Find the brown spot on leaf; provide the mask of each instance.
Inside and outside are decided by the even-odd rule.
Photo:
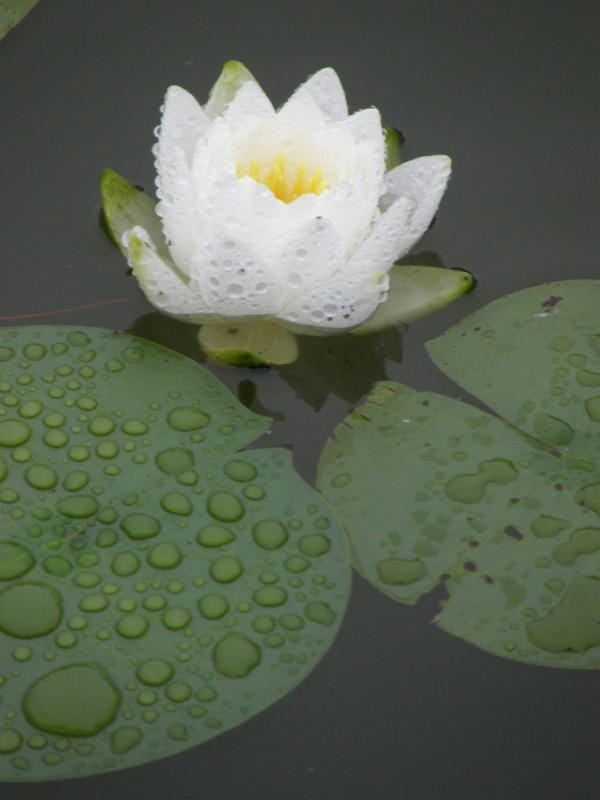
[[[550,296],[550,298],[549,298],[543,302],[542,303],[542,307],[547,308],[553,308],[557,303],[563,299],[561,296]]]
[[[509,536],[519,541],[523,539],[523,536],[516,527],[510,525],[505,527],[504,532]]]

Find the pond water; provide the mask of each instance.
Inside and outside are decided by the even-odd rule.
[[[308,75],[323,65],[333,65],[343,81],[351,109],[377,105],[385,123],[401,129],[406,139],[404,158],[444,152],[453,157],[453,177],[434,226],[415,250],[436,253],[444,264],[472,271],[477,289],[447,309],[402,329],[363,338],[301,339],[299,361],[284,368],[237,369],[206,362],[205,366],[252,410],[273,416],[273,428],[253,445],[289,447],[298,473],[312,485],[320,452],[333,427],[368,394],[375,381],[387,378],[454,397],[466,395],[428,359],[423,345],[468,313],[503,294],[546,281],[598,277],[597,54],[591,3],[535,3],[417,2],[365,4],[360,2],[288,4],[259,0],[242,10],[230,3],[144,2],[43,0],[0,44],[2,294],[0,316],[3,325],[54,323],[96,326],[132,332],[204,362],[192,327],[159,315],[147,302],[99,224],[98,176],[107,165],[151,193],[154,181],[151,148],[164,92],[169,83],[182,85],[203,100],[225,61],[235,57],[247,64],[277,105]],[[133,798],[284,798],[288,800],[373,799],[587,797],[596,792],[600,730],[595,709],[596,672],[526,666],[488,655],[430,624],[440,592],[411,607],[392,602],[355,574],[347,614],[333,646],[303,684],[257,717],[196,748],[144,766],[79,780],[3,785],[2,800]]]

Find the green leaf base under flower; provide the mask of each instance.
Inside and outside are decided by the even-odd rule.
[[[283,365],[294,362],[298,355],[298,347],[295,335],[275,323],[261,320],[242,323],[213,323],[202,326],[198,334],[199,343],[205,352],[215,360],[237,366]]]
[[[475,285],[471,274],[463,270],[405,264],[393,266],[390,272],[390,285],[386,299],[367,320],[352,330],[353,334],[371,333],[403,323],[407,323],[441,309],[471,290]]]

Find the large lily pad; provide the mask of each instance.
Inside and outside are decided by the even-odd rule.
[[[373,584],[401,602],[413,603],[443,579],[448,595],[436,620],[440,626],[497,655],[543,665],[600,668],[600,414],[596,413],[600,402],[600,282],[570,281],[529,289],[498,300],[462,321],[429,345],[429,352],[444,370],[515,425],[456,400],[389,382],[379,384],[366,402],[339,425],[322,453],[317,485],[337,511],[350,536],[355,567]]]
[[[135,337],[96,329],[47,326],[4,329],[0,334],[0,680],[0,776],[6,780],[37,780],[84,775],[138,764],[186,749],[246,720],[292,689],[314,666],[331,643],[342,618],[350,587],[345,541],[328,507],[294,472],[289,453],[280,449],[236,451],[266,431],[270,421],[247,410],[201,366],[167,349]]]

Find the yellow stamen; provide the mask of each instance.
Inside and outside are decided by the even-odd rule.
[[[298,166],[295,179],[293,184],[292,191],[293,196],[296,197],[300,195],[304,192],[304,185],[305,163],[303,160]]]
[[[236,175],[238,179],[246,175],[254,180],[267,186],[277,198],[287,203],[291,202],[301,195],[307,193],[319,194],[329,187],[329,181],[322,178],[322,168],[315,169],[309,179],[305,181],[305,161],[300,162],[296,170],[296,174],[290,188],[285,175],[285,156],[280,152],[275,159],[269,171],[263,178],[259,178],[259,167],[256,159],[252,158],[246,174],[240,162],[236,164]]]

